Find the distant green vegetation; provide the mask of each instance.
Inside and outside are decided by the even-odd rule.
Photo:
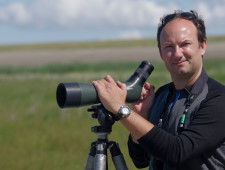
[[[76,62],[78,61],[67,64],[53,64],[41,66],[29,67],[15,66],[9,67],[11,66],[4,66],[0,67],[0,73],[2,74],[6,74],[10,75],[15,74],[23,74],[30,73],[35,74],[33,73],[40,74],[56,74],[63,75],[69,73],[93,73],[97,74],[103,72],[114,73],[118,73],[130,71],[132,73],[137,67],[140,63],[141,62],[133,61],[123,61],[118,64],[118,62],[97,62],[92,63]],[[214,71],[218,72],[225,73],[225,59],[207,59],[205,60],[204,61],[204,66],[210,71],[214,72]],[[163,65],[162,66],[162,61],[161,61],[154,60],[150,62],[155,66],[155,69],[157,69],[165,71],[165,69]],[[218,70],[215,70],[215,65],[217,65],[216,69]]]
[[[60,50],[71,49],[75,49],[94,48],[104,48],[111,47],[109,48],[116,47],[123,47],[142,46],[149,46],[156,45],[156,40],[154,39],[143,39],[141,40],[126,40],[108,41],[104,41],[84,42],[74,42],[56,43],[40,44],[36,44],[16,45],[10,45],[0,46],[0,51],[4,51],[23,50],[45,50],[56,49]]]
[[[125,47],[144,46],[157,46],[157,40],[155,39],[142,39],[140,40],[122,40],[108,41],[80,42],[73,42],[57,43],[37,44],[14,45],[4,45],[0,46],[0,51],[6,51],[25,50],[45,50],[56,49],[60,50],[73,49],[95,48],[104,48],[111,47],[109,48],[116,47]],[[221,35],[223,36],[212,36],[208,37],[208,42],[210,43],[212,42],[225,41],[225,35]]]
[[[209,36],[207,39],[207,40],[209,43],[212,42],[218,42],[225,41],[225,35],[221,35],[223,36]]]
[[[76,61],[68,64],[54,64],[42,66],[30,67],[11,67],[5,66],[0,67],[0,73],[8,74],[21,73],[55,73],[62,74],[72,72],[93,72],[112,71],[118,72],[125,71],[135,69],[136,66],[137,68],[137,64],[141,64],[138,62],[134,62],[130,61],[126,62],[121,62],[119,65],[118,62],[100,62],[97,63],[95,62],[91,64],[89,63],[78,62]]]
[[[85,166],[91,143],[97,139],[97,135],[91,132],[91,127],[99,124],[96,119],[91,118],[91,113],[86,112],[89,106],[75,108],[59,109],[56,102],[56,88],[59,82],[83,82],[90,83],[94,80],[102,78],[107,74],[112,75],[115,80],[126,81],[131,75],[140,63],[136,62],[123,63],[100,63],[96,64],[78,63],[74,63],[66,65],[54,65],[31,68],[17,68],[13,67],[1,68],[0,79],[0,106],[1,110],[0,119],[0,169],[6,170],[10,170],[14,169],[19,170],[47,170],[51,169],[58,170],[82,170]],[[113,127],[113,131],[109,136],[109,140],[113,140],[119,143],[122,152],[124,156],[129,169],[136,169],[133,164],[129,156],[127,148],[127,141],[128,131],[117,121]],[[219,60],[209,60],[205,61],[205,68],[208,74],[225,85],[225,59]],[[170,77],[162,62],[154,61],[155,69],[148,80],[151,84],[155,85],[156,89],[160,86],[170,81]],[[113,165],[109,153],[109,169],[115,169]]]

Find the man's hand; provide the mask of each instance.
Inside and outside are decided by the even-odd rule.
[[[141,96],[139,101],[132,104],[134,109],[130,115],[130,116],[125,119],[120,119],[121,123],[129,130],[132,136],[134,142],[138,143],[137,140],[151,130],[151,129],[155,126],[145,119],[148,117],[149,108],[151,107],[154,97],[154,91],[153,87],[146,83],[143,88],[142,91]],[[127,94],[127,90],[126,86],[127,85],[120,82],[115,82],[112,77],[108,75],[103,79],[95,81],[93,81],[93,85],[94,85],[97,91],[99,97],[106,110],[114,114],[118,113],[120,107],[125,104]]]
[[[111,76],[107,75],[105,78],[100,80],[94,81],[92,83],[95,87],[97,91],[99,98],[102,103],[107,110],[112,113],[117,114],[117,111],[118,113],[120,107],[125,104],[127,93],[126,84],[124,84],[118,81],[116,83]]]
[[[145,83],[142,89],[141,95],[139,100],[133,103],[132,104],[132,108],[135,112],[139,114],[146,119],[148,119],[149,113],[149,111],[153,103],[154,97],[155,96],[154,87],[149,85],[149,83]]]

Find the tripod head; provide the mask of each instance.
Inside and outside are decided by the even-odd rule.
[[[101,126],[96,126],[92,127],[92,132],[99,133],[110,133],[112,130],[112,126],[115,122],[116,121],[115,116],[115,115],[110,112],[106,110],[102,104],[98,104],[100,105],[96,105],[90,106],[92,107],[88,109],[88,112],[93,112],[92,117],[93,118],[99,119],[98,120],[98,121],[100,125]]]
[[[115,115],[111,113],[104,108],[102,104],[98,104],[100,105],[93,105],[89,110],[88,108],[88,112],[93,112],[92,116],[93,118],[97,118],[99,123],[100,123],[100,126],[93,126],[91,130],[98,135],[98,140],[92,143],[91,146],[90,153],[89,153],[86,165],[85,170],[92,170],[94,169],[99,170],[99,169],[103,170],[108,169],[107,150],[108,149],[110,149],[111,156],[116,169],[119,169],[128,170],[127,166],[122,153],[120,151],[118,143],[117,143],[113,141],[108,141],[108,137],[107,139],[108,134],[112,131],[112,126],[115,122],[116,120]]]

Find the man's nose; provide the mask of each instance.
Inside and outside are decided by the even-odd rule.
[[[178,46],[175,46],[174,51],[174,57],[178,58],[183,57],[183,49]]]

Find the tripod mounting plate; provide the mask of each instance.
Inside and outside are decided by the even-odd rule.
[[[108,127],[99,126],[95,126],[91,128],[91,131],[95,133],[108,133],[112,132],[112,128]]]
[[[115,115],[110,112],[106,110],[102,104],[98,104],[100,105],[96,105],[90,106],[92,107],[88,109],[88,112],[93,112],[92,117],[93,118],[99,119],[98,120],[98,121],[100,125],[101,126],[96,126],[92,127],[92,132],[102,133],[107,132],[105,133],[110,133],[112,130],[112,126],[115,122],[116,121],[115,116]]]

